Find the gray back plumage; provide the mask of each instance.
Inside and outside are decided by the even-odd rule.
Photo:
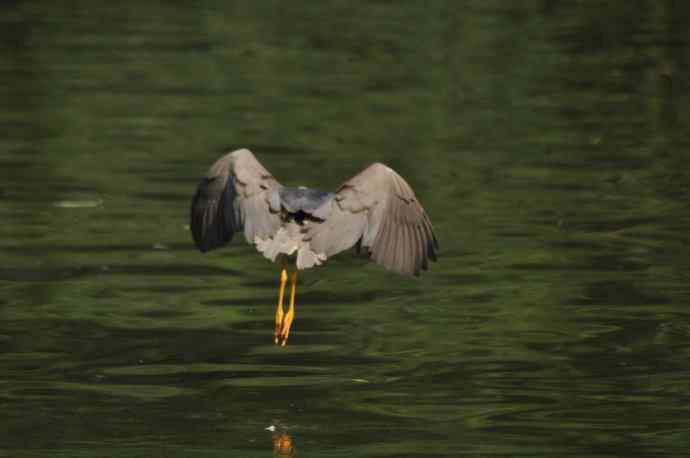
[[[301,187],[282,187],[279,191],[280,201],[283,208],[289,213],[293,213],[303,212],[320,219],[326,219],[330,212],[330,201],[335,197],[335,193],[325,192],[313,188]]]

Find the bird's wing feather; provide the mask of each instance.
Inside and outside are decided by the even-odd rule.
[[[271,210],[270,203],[281,186],[267,170],[263,167],[249,150],[241,149],[224,155],[214,163],[200,183],[191,205],[190,225],[196,246],[203,252],[225,245],[232,237],[234,232],[243,231],[248,244],[254,243],[256,237],[266,238],[276,232],[280,224],[280,217],[276,210]]]
[[[333,201],[330,215],[326,221],[310,226],[308,235],[312,249],[316,252],[330,256],[358,244],[368,249],[371,260],[399,273],[415,275],[428,268],[428,259],[436,260],[438,245],[430,220],[408,183],[394,171],[383,164],[375,163],[368,167],[345,183],[339,188]]]

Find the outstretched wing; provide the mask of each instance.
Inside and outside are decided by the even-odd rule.
[[[253,244],[256,237],[266,238],[277,230],[280,224],[279,208],[271,207],[270,203],[276,199],[281,186],[269,172],[260,164],[251,151],[243,148],[226,154],[215,162],[201,181],[192,201],[190,216],[190,226],[196,247],[203,252],[217,248],[231,240],[233,233],[243,231],[248,243]]]
[[[327,218],[324,222],[310,226],[308,233],[312,250],[330,256],[356,245],[367,249],[371,260],[399,273],[413,275],[418,275],[423,270],[428,270],[428,259],[435,261],[438,244],[429,218],[408,183],[392,169],[376,162],[343,184],[338,190]]]

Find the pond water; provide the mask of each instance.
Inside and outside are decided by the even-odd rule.
[[[313,456],[318,457],[544,456],[631,457],[686,455],[690,439],[690,123],[690,5],[675,1],[596,1],[338,2],[135,2],[8,2],[0,13],[0,329],[0,456],[213,457]],[[420,279],[404,278],[344,254],[299,278],[296,321],[287,348],[276,347],[271,340],[279,271],[238,238],[227,248],[203,255],[194,249],[188,227],[189,204],[199,178],[223,151],[248,146],[283,184],[332,189],[373,161],[385,162],[407,178],[432,218],[441,245],[440,260]]]

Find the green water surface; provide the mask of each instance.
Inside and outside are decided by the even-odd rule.
[[[125,2],[8,1],[0,11],[0,457],[271,457],[276,437],[289,437],[297,456],[312,457],[618,457],[687,456],[690,438],[690,4],[679,1],[381,1]],[[282,183],[332,189],[373,161],[385,162],[407,178],[432,218],[441,245],[440,260],[420,279],[403,278],[345,254],[300,277],[296,321],[286,349],[271,343],[278,270],[237,237],[228,248],[203,255],[192,248],[187,209],[198,179],[222,152],[248,146]]]

